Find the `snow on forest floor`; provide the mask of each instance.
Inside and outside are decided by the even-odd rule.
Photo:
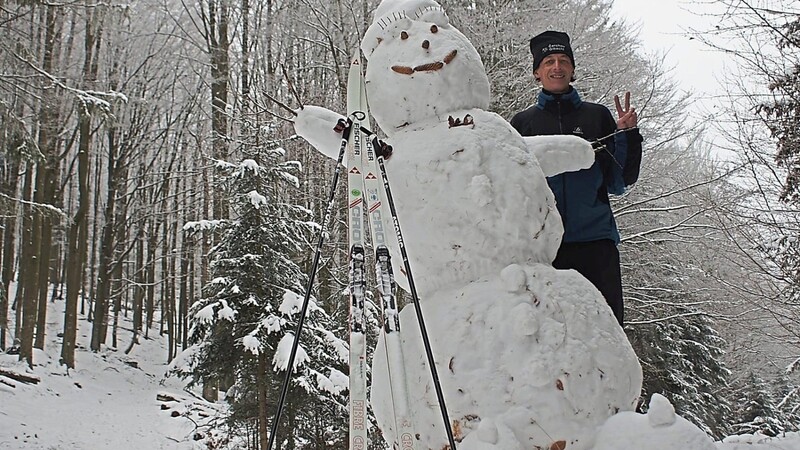
[[[44,351],[37,351],[34,357],[35,366],[31,370],[14,355],[0,353],[0,372],[7,371],[39,379],[38,383],[26,383],[0,375],[0,449],[39,450],[120,450],[131,449],[164,450],[207,449],[207,424],[216,417],[221,409],[184,390],[182,381],[173,378],[163,379],[166,368],[166,339],[159,336],[157,330],[151,330],[149,339],[142,339],[127,356],[123,350],[129,345],[131,337],[129,322],[123,319],[119,334],[120,350],[107,349],[98,353],[88,351],[92,325],[83,317],[79,317],[79,333],[75,370],[67,371],[59,362],[64,301],[50,303],[47,342]],[[789,433],[780,439],[761,436],[734,436],[716,444],[718,450],[800,450],[800,433]]]
[[[64,301],[50,304],[47,340],[44,351],[36,351],[32,370],[15,355],[0,353],[0,369],[38,378],[38,383],[30,384],[0,376],[0,445],[0,449],[74,449],[79,450],[124,449],[202,449],[194,440],[198,425],[208,416],[214,416],[213,406],[183,390],[181,381],[172,378],[164,380],[166,368],[166,340],[160,337],[157,330],[151,330],[150,339],[141,339],[127,356],[123,350],[129,345],[132,335],[127,320],[119,331],[120,350],[88,351],[92,325],[79,315],[79,334],[76,355],[76,369],[68,371],[59,362],[61,346],[58,335],[62,330]],[[178,401],[158,400],[159,394],[174,397]]]

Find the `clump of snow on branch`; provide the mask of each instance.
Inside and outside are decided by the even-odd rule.
[[[267,334],[277,333],[281,331],[284,321],[273,315],[270,315],[261,321],[260,326],[261,329],[265,330]]]
[[[254,208],[258,209],[268,204],[268,198],[258,193],[257,191],[253,190],[246,194],[248,198],[250,203]]]
[[[224,299],[205,306],[196,313],[195,317],[199,322],[206,323],[213,323],[215,318],[222,319],[230,321],[234,321],[236,316],[236,311],[232,309]]]
[[[245,349],[250,352],[254,355],[258,355],[261,351],[262,347],[258,338],[254,334],[256,333],[251,333],[242,338],[242,344]]]
[[[277,347],[275,355],[273,359],[273,370],[278,371],[287,371],[289,358],[294,341],[294,333],[286,333],[280,341]],[[297,352],[293,367],[293,371],[308,361],[309,361],[309,355],[303,347],[298,345]]]
[[[222,299],[219,303],[221,307],[217,313],[217,317],[220,319],[226,319],[224,320],[234,321],[236,316],[236,311],[230,307],[226,300]]]
[[[282,313],[290,317],[295,313],[300,311],[303,303],[303,298],[296,293],[290,290],[285,290],[279,310]],[[314,299],[310,299],[308,307],[309,312],[321,311],[320,310]]]
[[[324,374],[317,372],[315,374],[318,387],[322,390],[337,395],[347,390],[349,386],[349,377],[340,371],[331,367],[329,376],[325,376]]]
[[[198,221],[193,221],[185,223],[182,229],[186,232],[213,231],[218,227],[223,224],[229,221],[217,220],[200,220]]]
[[[319,330],[324,335],[326,339],[334,348],[340,361],[347,361],[349,357],[349,347],[347,343],[343,340],[339,338],[333,333],[327,330]]]
[[[214,319],[214,312],[216,304],[211,304],[206,306],[200,310],[195,314],[195,318],[202,323],[212,323]]]

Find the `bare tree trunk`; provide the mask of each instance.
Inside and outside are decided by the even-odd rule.
[[[212,129],[213,137],[212,141],[214,157],[221,160],[226,160],[228,156],[228,148],[227,144],[228,130],[227,110],[228,106],[228,83],[230,78],[228,24],[228,7],[227,0],[212,0],[210,4],[211,38],[210,48],[212,83],[211,87],[212,97]],[[220,195],[212,195],[213,218],[219,220],[228,218],[228,200]],[[218,396],[219,380],[206,380],[204,384],[203,397],[210,401],[216,401]],[[214,241],[219,240],[219,235],[214,232]]]
[[[99,241],[93,238],[90,252],[89,271],[88,278],[84,281],[89,284],[88,293],[89,306],[88,317],[90,322],[94,322],[94,309],[96,293],[96,277],[97,259],[99,254],[98,247]],[[102,175],[101,152],[97,152],[95,159],[95,169],[94,184],[98,189],[94,194],[93,210],[92,217],[94,218],[92,226],[92,236],[98,236],[100,204],[101,197],[99,188],[101,184]]]
[[[118,181],[116,173],[117,157],[118,150],[115,145],[114,130],[109,130],[108,134],[109,146],[107,171],[108,175],[107,201],[104,213],[105,223],[103,227],[100,243],[100,254],[98,268],[98,276],[96,293],[93,308],[93,323],[90,348],[96,352],[100,350],[101,346],[106,340],[111,280],[112,263],[114,254],[115,244],[114,238],[115,230],[114,224],[117,198],[117,185]]]
[[[144,237],[139,237],[136,242],[136,250],[133,303],[133,334],[131,342],[129,346],[125,351],[126,354],[130,353],[134,346],[139,343],[139,335],[142,331],[143,315],[143,303],[145,296],[145,287],[147,274],[144,259]],[[141,220],[139,227],[146,226],[145,222]]]
[[[35,211],[33,207],[25,206],[26,213],[23,220],[23,249],[21,263],[25,275],[23,285],[19,286],[17,293],[17,302],[21,310],[21,319],[19,359],[27,362],[29,366],[33,366],[33,345],[37,315],[38,285],[39,274],[38,251],[39,241],[38,237],[41,221],[36,219],[40,212]],[[25,191],[32,194],[33,188],[33,164],[28,164],[25,180]]]
[[[111,338],[111,346],[114,350],[118,348],[118,335],[119,319],[123,294],[120,280],[122,273],[122,265],[115,261],[113,267],[111,278],[111,294],[109,300],[113,300],[113,316]]]
[[[170,262],[169,241],[167,237],[169,234],[169,223],[166,219],[163,224],[163,228],[164,238],[162,246],[162,275],[164,279],[161,292],[162,310],[162,332],[167,334],[168,338],[168,351],[167,362],[171,361],[173,357],[174,335],[174,328],[172,322],[173,313],[172,312],[174,302],[171,296],[170,282],[169,281],[170,273],[169,260]]]
[[[147,282],[146,275],[146,269],[144,257],[144,237],[139,237],[136,243],[135,284],[133,300],[133,328],[136,335],[142,331],[143,323],[143,305],[145,294],[145,287]],[[139,225],[141,227],[147,226],[143,220]]]
[[[210,280],[209,264],[208,264],[212,237],[210,231],[204,230],[202,232],[201,257],[201,266],[200,277],[201,291],[206,287]],[[201,217],[208,217],[211,210],[211,180],[208,174],[208,169],[203,166],[202,173],[202,183],[203,187],[202,204],[202,213]]]
[[[210,0],[209,5],[209,15],[210,37],[209,48],[211,59],[211,69],[212,81],[211,85],[212,101],[212,136],[214,158],[221,160],[226,160],[228,156],[228,90],[230,75],[228,23],[229,9],[228,0]],[[214,202],[214,219],[228,219],[228,200],[223,196],[213,196]]]
[[[77,315],[78,299],[84,287],[84,269],[86,264],[88,241],[89,183],[91,133],[91,116],[87,114],[81,114],[79,121],[78,175],[78,207],[68,232],[67,257],[66,294],[64,334],[61,357],[62,363],[71,368],[75,367],[74,353],[77,335]],[[88,87],[95,81],[97,66],[92,62],[95,57],[93,52],[95,36],[90,25],[93,12],[91,8],[86,8],[87,15],[84,47],[86,52],[84,64],[84,82]]]
[[[127,252],[123,248],[127,242],[129,237],[128,228],[126,222],[129,202],[126,200],[122,200],[117,203],[114,222],[114,259],[112,266],[110,285],[111,299],[113,299],[113,314],[112,347],[118,349],[118,333],[119,317],[122,306],[122,301],[127,290],[123,285],[123,281],[124,261],[127,257]],[[122,160],[126,159],[120,155],[119,162],[118,178],[120,188],[117,195],[121,199],[128,199],[129,197],[125,191],[125,180],[127,180],[129,175],[129,165]]]
[[[182,350],[186,350],[188,347],[189,335],[188,337],[189,323],[189,316],[188,312],[190,303],[194,302],[196,297],[195,290],[195,271],[196,267],[195,262],[195,242],[192,238],[190,242],[189,254],[188,259],[189,263],[188,272],[188,299],[181,314],[183,318],[183,333]]]
[[[80,139],[78,153],[78,208],[70,225],[68,236],[68,251],[66,263],[67,268],[66,283],[66,296],[64,334],[62,343],[61,362],[70,368],[75,368],[75,350],[77,334],[77,321],[78,299],[83,287],[83,274],[87,255],[88,227],[87,218],[89,207],[89,188],[88,184],[89,166],[90,130],[91,124],[90,117],[81,117],[80,130]]]
[[[185,325],[188,300],[188,285],[190,277],[189,270],[189,252],[190,244],[184,236],[181,243],[181,251],[179,252],[180,264],[180,270],[178,275],[180,284],[179,293],[179,298],[177,316],[177,341],[181,343],[182,350],[185,347],[186,338],[185,333],[187,328]]]
[[[0,352],[6,348],[6,337],[8,330],[9,290],[10,284],[13,279],[15,266],[15,252],[17,229],[17,214],[9,214],[3,221],[4,228],[3,233],[2,274],[2,292],[0,292]],[[3,185],[3,192],[7,195],[12,197],[16,195],[18,185],[20,161],[16,158],[10,158],[6,169],[5,178]]]
[[[150,219],[147,224],[148,230],[147,253],[147,284],[146,303],[145,307],[146,313],[145,338],[149,337],[149,329],[153,326],[155,306],[155,280],[157,241],[157,229],[154,219]]]
[[[44,350],[46,331],[46,318],[48,307],[48,292],[50,277],[50,260],[52,251],[53,221],[51,214],[47,213],[41,215],[39,254],[39,270],[38,303],[36,333],[34,347],[40,350]],[[56,172],[53,167],[55,163],[53,156],[48,156],[44,169],[40,173],[44,178],[41,183],[42,191],[41,204],[54,204],[56,183],[54,178]],[[57,149],[51,148],[51,152],[55,153]],[[55,146],[55,141],[50,143]]]
[[[267,449],[269,441],[268,400],[268,373],[269,367],[266,356],[262,352],[257,355],[257,365],[256,378],[258,402],[258,427],[259,449]]]

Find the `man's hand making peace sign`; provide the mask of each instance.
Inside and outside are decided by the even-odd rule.
[[[617,127],[619,130],[637,127],[638,121],[638,117],[635,108],[630,107],[630,92],[625,92],[625,106],[623,110],[619,96],[615,94],[614,99],[616,108],[619,118],[617,121]]]

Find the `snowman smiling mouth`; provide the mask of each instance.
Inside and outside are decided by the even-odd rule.
[[[450,64],[457,54],[457,50],[452,50],[443,60],[416,66],[417,67],[400,66],[396,65],[391,67],[394,72],[407,75],[411,75],[416,72],[433,72],[442,69],[445,65]]]

